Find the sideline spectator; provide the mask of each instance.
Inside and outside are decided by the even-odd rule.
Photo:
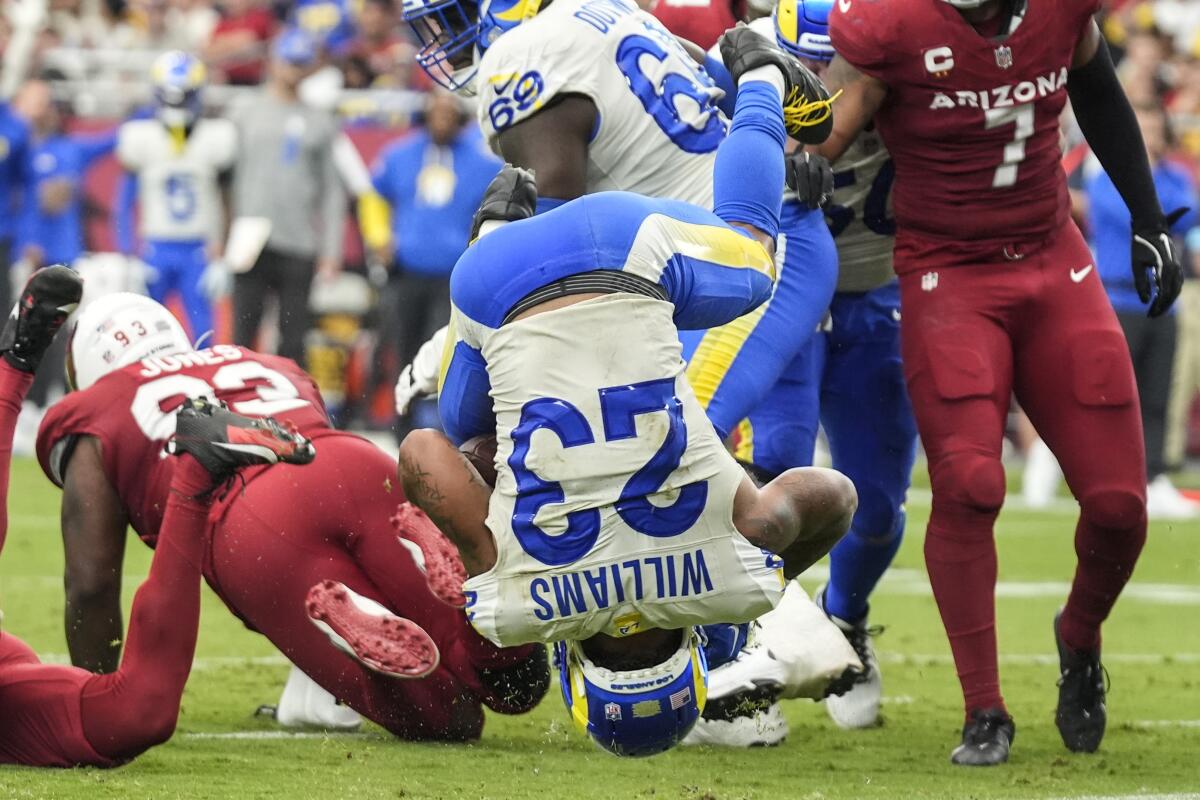
[[[309,295],[315,272],[327,278],[338,272],[346,198],[334,161],[333,144],[340,132],[333,114],[306,106],[298,99],[297,88],[317,62],[317,45],[303,32],[289,28],[273,44],[269,78],[264,88],[229,114],[239,131],[238,157],[234,167],[232,216],[264,217],[271,221],[271,233],[265,248],[250,271],[234,276],[234,343],[254,347],[267,297],[274,294],[279,300],[279,354],[304,364],[304,337],[309,325]]]
[[[263,79],[265,49],[276,28],[276,21],[261,0],[222,0],[220,5],[223,13],[216,25],[203,55],[204,60],[217,73],[222,74],[228,83],[239,85],[256,85]]]
[[[422,343],[449,320],[449,277],[454,265],[467,246],[472,220],[488,184],[498,171],[502,163],[484,149],[478,130],[453,95],[440,91],[430,95],[424,111],[424,128],[383,150],[375,164],[372,177],[374,188],[391,209],[391,240],[374,255],[383,263],[392,263],[392,274],[381,299],[383,325],[380,334],[381,344],[394,344],[398,365],[410,363]],[[380,375],[377,369],[376,379],[394,383],[396,375]]]
[[[1145,442],[1148,486],[1147,503],[1149,516],[1164,518],[1196,516],[1200,509],[1176,490],[1165,473],[1164,449],[1168,407],[1176,346],[1176,308],[1160,318],[1146,317],[1145,306],[1138,298],[1129,267],[1129,256],[1132,240],[1130,214],[1111,180],[1104,172],[1098,171],[1086,180],[1092,246],[1097,270],[1103,281],[1126,337],[1133,361],[1139,391]],[[1154,181],[1164,210],[1189,207],[1194,209],[1172,227],[1174,234],[1182,235],[1195,223],[1197,200],[1195,186],[1187,170],[1163,159],[1171,144],[1171,135],[1165,111],[1157,105],[1137,107],[1137,115],[1153,170]]]

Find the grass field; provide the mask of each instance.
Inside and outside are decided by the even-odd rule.
[[[1004,689],[1019,728],[1012,760],[1006,767],[973,771],[949,766],[948,752],[957,741],[962,717],[957,683],[921,562],[921,538],[929,505],[920,491],[910,505],[908,540],[873,605],[873,619],[889,628],[878,644],[884,662],[886,724],[875,730],[848,733],[832,726],[821,706],[801,700],[788,705],[792,732],[785,745],[767,750],[682,749],[655,759],[623,762],[600,752],[569,729],[561,704],[553,695],[531,715],[517,718],[490,717],[481,742],[467,747],[396,743],[377,729],[346,735],[286,735],[251,714],[260,703],[275,702],[288,668],[264,639],[246,631],[206,592],[197,661],[174,740],[121,769],[60,771],[0,768],[0,798],[320,798],[648,798],[678,800],[749,798],[1046,798],[1164,795],[1200,798],[1200,765],[1200,524],[1155,526],[1133,583],[1106,629],[1106,660],[1112,683],[1109,732],[1101,752],[1091,756],[1070,755],[1063,749],[1053,725],[1056,671],[1049,623],[1063,599],[1073,563],[1071,507],[1037,514],[1008,509],[999,522],[1001,582],[998,599]],[[63,659],[61,549],[58,531],[58,494],[31,461],[16,461],[10,495],[10,532],[0,567],[4,625],[49,658]],[[150,552],[133,541],[128,551],[126,601],[146,572]]]

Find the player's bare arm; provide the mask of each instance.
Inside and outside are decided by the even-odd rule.
[[[543,110],[503,131],[499,136],[500,153],[506,162],[531,170],[536,174],[539,192],[544,197],[566,200],[581,196],[587,192],[588,145],[594,128],[597,111],[592,101],[580,95],[566,95]]]
[[[1131,212],[1133,230],[1132,267],[1135,286],[1142,302],[1149,303],[1148,316],[1156,317],[1166,312],[1179,295],[1183,280],[1182,269],[1168,230],[1176,217],[1167,218],[1160,206],[1142,136],[1132,107],[1119,81],[1107,45],[1103,42],[1097,22],[1090,20],[1075,49],[1067,84],[1068,93],[1079,125],[1090,146]]]
[[[66,467],[61,517],[65,565],[64,582],[66,594],[65,621],[68,647],[73,665],[95,672],[109,673],[117,669],[120,656],[123,626],[120,598],[127,517],[116,493],[104,475],[98,439],[83,436],[79,441]]]
[[[823,144],[809,148],[832,162],[840,158],[874,117],[887,96],[887,86],[877,78],[862,73],[844,58],[835,55],[822,79],[831,96],[841,93],[836,102],[832,131]]]
[[[399,450],[399,475],[406,497],[425,512],[441,531],[457,548],[469,576],[479,575],[491,569],[497,558],[495,542],[485,523],[491,490],[469,458],[451,443],[445,435],[436,430],[416,430],[406,437]],[[490,437],[491,450],[494,454],[495,438]]]
[[[752,544],[778,554],[784,560],[784,573],[789,579],[800,574],[830,551],[848,530],[857,506],[857,493],[851,481],[839,472],[822,468],[800,468],[787,471],[759,490],[747,477],[738,489],[734,503],[734,525]]]

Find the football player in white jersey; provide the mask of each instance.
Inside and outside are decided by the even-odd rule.
[[[448,0],[406,0],[405,16],[424,45],[417,60],[436,82],[456,91],[478,95],[478,118],[492,148],[509,162],[535,171],[539,185],[538,213],[586,193],[614,189],[686,201],[708,208],[712,201],[712,168],[715,152],[726,133],[735,95],[730,76],[719,58],[686,47],[631,0],[486,0],[479,4]],[[824,88],[793,61],[797,94],[785,99],[789,134],[803,141],[822,141],[830,125]],[[738,709],[728,732],[713,737],[729,744],[776,744],[786,735],[786,722],[776,705],[770,704],[767,723],[751,704],[731,696],[729,706]],[[725,714],[715,703],[710,713]]]
[[[587,195],[538,217],[530,173],[509,167],[493,182],[476,222],[480,237],[457,263],[451,282],[454,313],[439,407],[446,432],[414,431],[401,446],[400,473],[410,501],[420,505],[458,547],[466,568],[467,613],[476,629],[493,641],[556,641],[564,696],[573,717],[601,746],[621,755],[649,755],[677,744],[692,728],[705,702],[704,660],[694,626],[718,621],[749,622],[781,600],[786,575],[804,570],[840,537],[854,510],[854,489],[844,478],[828,470],[791,470],[758,490],[724,447],[685,378],[677,330],[721,325],[760,306],[771,293],[774,242],[779,229],[785,136],[781,100],[789,88],[784,56],[759,35],[744,29],[725,35],[721,53],[740,82],[732,128],[714,163],[714,209],[617,191]],[[498,446],[482,467],[495,470],[494,492],[451,444],[494,435]],[[491,220],[520,220],[487,233]]]
[[[147,283],[151,296],[162,302],[169,293],[178,292],[187,313],[191,336],[196,339],[213,329],[211,301],[219,292],[223,269],[217,258],[226,220],[219,183],[221,175],[232,167],[237,147],[236,129],[228,120],[202,118],[202,91],[206,81],[204,64],[192,55],[173,50],[158,57],[152,68],[155,99],[154,118],[128,121],[120,127],[116,152],[120,164],[137,180],[137,202],[140,208],[141,259],[150,267]]]

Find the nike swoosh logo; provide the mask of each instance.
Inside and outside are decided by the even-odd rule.
[[[839,0],[838,4],[840,9],[842,13],[848,13],[851,7],[851,3],[850,0]]]
[[[1070,277],[1073,282],[1078,283],[1082,282],[1093,269],[1094,264],[1088,264],[1086,267],[1080,270],[1070,269]]]

